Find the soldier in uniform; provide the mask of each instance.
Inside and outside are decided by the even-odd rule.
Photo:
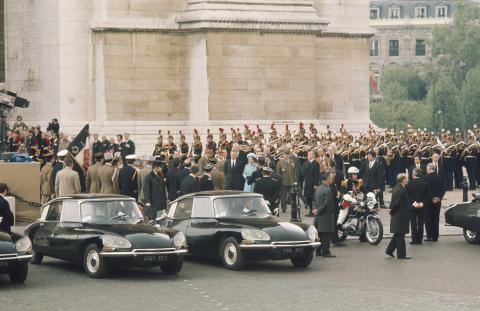
[[[113,157],[111,153],[105,153],[104,156],[104,165],[98,169],[98,177],[99,185],[96,186],[100,189],[100,193],[105,194],[115,194],[114,178],[115,168],[112,163]]]
[[[193,158],[195,162],[196,163],[197,163],[201,156],[203,151],[203,147],[201,141],[200,142],[200,137],[197,129],[194,129],[194,141],[192,149],[190,152],[193,153]]]
[[[211,163],[206,163],[203,168],[204,172],[203,176],[200,178],[198,183],[199,191],[213,191],[214,189],[214,184],[213,182],[211,173],[214,167],[215,166]]]
[[[41,172],[41,191],[42,199],[41,203],[46,204],[51,198],[52,193],[50,185],[51,174],[52,172],[54,161],[53,153],[49,153],[45,155],[45,160],[46,162],[44,166],[42,167]]]
[[[209,163],[210,163],[210,159],[213,158],[214,151],[211,149],[206,149],[203,156],[198,160],[199,171],[200,175],[204,173],[204,166]]]
[[[135,145],[133,141],[129,138],[129,134],[125,132],[124,136],[124,140],[122,148],[122,160],[125,164],[126,156],[135,154]]]
[[[170,131],[168,131],[168,143],[167,141],[168,155],[172,158],[176,150],[177,152],[177,147],[175,143],[173,141],[173,136],[172,136]]]
[[[211,149],[213,151],[213,155],[215,153],[217,148],[217,144],[213,141],[213,135],[210,130],[211,129],[207,129],[207,138],[206,149]]]
[[[134,155],[126,155],[126,165],[120,169],[119,174],[119,188],[120,194],[124,195],[129,196],[137,200],[138,196],[138,184],[137,177],[138,179],[137,170],[133,166],[134,160],[135,162],[136,156]]]
[[[158,131],[157,141],[152,155],[155,157],[158,156],[162,155],[165,151],[166,150],[163,143],[163,135],[161,134],[161,130]]]
[[[295,161],[291,157],[290,150],[287,149],[283,154],[283,158],[277,163],[276,171],[281,177],[282,186],[281,193],[281,204],[282,212],[286,213],[287,207],[287,203],[289,203],[289,196],[292,186],[297,182],[298,178],[296,175],[296,165]]]
[[[144,165],[138,172],[138,176],[137,180],[138,184],[138,202],[142,203],[143,205],[145,201],[144,192],[144,184],[145,178],[152,170],[152,163],[154,162],[155,158],[154,156],[149,156],[146,160]]]
[[[95,164],[89,167],[87,171],[86,180],[86,187],[88,192],[91,193],[100,193],[100,186],[98,173],[102,165],[103,153],[96,153],[94,157],[95,163]]]
[[[57,173],[64,168],[64,162],[68,154],[68,151],[64,149],[64,150],[59,151],[57,154],[57,160],[53,167],[51,172],[50,185],[50,190],[53,196],[55,193],[55,182]]]
[[[179,144],[180,150],[181,159],[183,162],[187,156],[189,152],[189,147],[187,143],[185,141],[185,136],[182,130],[179,132],[180,136],[180,146]]]
[[[478,145],[474,140],[473,136],[469,135],[468,142],[468,146],[465,148],[463,157],[465,162],[465,166],[467,171],[470,187],[470,190],[475,190],[477,185],[477,175],[476,177],[477,169],[477,158],[479,155]]]
[[[229,152],[231,147],[228,141],[227,142],[227,137],[225,133],[223,128],[219,128],[219,138],[218,149],[227,150],[225,151]]]
[[[273,215],[278,215],[278,206],[280,202],[280,194],[282,186],[282,183],[278,180],[271,177],[273,170],[268,166],[263,166],[263,177],[255,180],[254,192],[257,193],[262,194],[264,198],[268,203],[271,211]]]
[[[102,140],[101,144],[102,148],[102,153],[113,152],[110,141],[108,139],[106,136],[102,136]]]
[[[106,151],[104,150],[103,149],[102,143],[99,139],[98,134],[93,134],[93,141],[94,139],[92,146],[92,154],[95,155],[100,153],[104,153]]]

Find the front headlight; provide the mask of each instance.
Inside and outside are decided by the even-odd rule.
[[[24,237],[22,238],[16,242],[15,246],[18,253],[25,253],[31,250],[32,249],[32,245],[31,241],[28,237]]]
[[[173,244],[176,249],[180,249],[183,248],[186,243],[186,238],[183,232],[177,232],[173,238]]]
[[[102,242],[104,246],[104,247],[111,248],[131,248],[132,246],[129,240],[125,238],[118,236],[108,235],[104,235],[102,238]]]
[[[248,229],[244,229],[243,231],[242,229],[242,237],[244,240],[257,241],[266,241],[270,240],[270,236],[265,232],[261,230]]]
[[[312,225],[308,227],[307,232],[308,237],[311,242],[315,242],[318,238],[318,233],[316,228]]]

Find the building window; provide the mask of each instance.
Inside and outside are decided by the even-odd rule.
[[[447,6],[437,6],[436,9],[436,17],[442,18],[447,17],[448,10]]]
[[[415,17],[418,18],[423,18],[427,17],[427,8],[425,7],[415,7]]]
[[[379,44],[378,40],[371,40],[370,45],[370,56],[378,56],[379,54]]]
[[[389,18],[400,18],[400,7],[392,7],[390,8],[389,9]]]
[[[378,19],[380,18],[379,13],[379,8],[371,8],[370,11],[370,19]]]
[[[399,56],[399,40],[389,40],[389,56]]]
[[[418,56],[424,56],[426,55],[425,40],[423,39],[416,39],[415,55]]]

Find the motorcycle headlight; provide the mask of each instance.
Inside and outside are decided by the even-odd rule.
[[[104,246],[104,247],[111,248],[131,248],[132,246],[129,240],[125,238],[118,236],[108,235],[104,235],[102,238],[102,242]]]
[[[183,248],[186,243],[186,238],[183,232],[179,232],[175,234],[173,238],[173,244],[176,249],[180,249]]]
[[[32,245],[31,241],[28,237],[24,237],[22,238],[16,242],[15,247],[17,252],[20,253],[25,253],[31,250],[32,249]]]
[[[307,231],[308,237],[311,242],[315,242],[318,238],[318,233],[316,228],[312,225],[308,227]]]
[[[244,240],[257,241],[266,241],[270,240],[270,236],[265,232],[261,230],[248,229],[244,229],[243,231],[242,229],[242,237]]]

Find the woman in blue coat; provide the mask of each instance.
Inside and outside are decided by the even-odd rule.
[[[248,178],[257,170],[256,157],[257,156],[253,153],[249,153],[247,156],[248,160],[248,164],[247,165],[246,164],[244,169],[243,176],[246,181],[245,180],[244,191],[247,192],[253,192],[254,187],[254,183],[250,184],[247,183]]]

